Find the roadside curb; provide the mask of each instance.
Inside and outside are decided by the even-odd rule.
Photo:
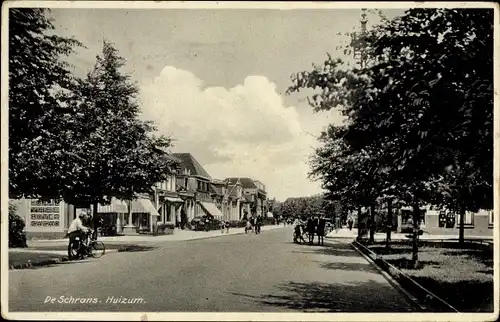
[[[20,269],[27,269],[37,267],[53,265],[59,264],[63,262],[67,262],[69,258],[65,257],[61,257],[63,258],[54,258],[42,261],[34,262],[28,261],[28,263],[12,265],[9,266],[9,270]]]
[[[384,276],[389,283],[401,293],[403,294],[409,303],[422,312],[428,311],[428,308],[419,301],[416,297],[411,294],[401,286],[399,282],[394,279],[391,275],[384,270],[376,263],[374,259],[367,255],[362,251],[355,245],[356,241],[355,240],[349,245],[353,248],[367,260],[371,265],[375,267],[380,274]]]
[[[69,262],[68,256],[64,256],[59,258],[55,257],[50,259],[39,261],[32,262],[28,259],[28,263],[9,265],[9,270],[29,269],[31,268],[47,266],[60,264],[64,262]],[[106,250],[105,252],[106,254],[115,252],[119,252],[116,248],[111,250]]]

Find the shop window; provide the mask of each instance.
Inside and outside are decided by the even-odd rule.
[[[442,211],[439,213],[438,226],[440,228],[444,228],[446,227],[447,219],[446,212]]]
[[[447,215],[446,225],[445,228],[453,228],[455,227],[456,219],[456,214],[452,212],[448,212]]]

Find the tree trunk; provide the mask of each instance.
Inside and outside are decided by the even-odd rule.
[[[464,238],[464,231],[465,211],[466,213],[465,207],[462,206],[460,209],[459,218],[459,245],[463,245],[465,241]]]
[[[392,221],[393,213],[393,207],[392,209],[393,203],[392,199],[390,199],[388,200],[387,211],[387,219],[386,228],[387,232],[386,241],[386,248],[388,248],[390,247],[391,239]]]
[[[97,236],[97,225],[98,207],[98,202],[94,202],[93,205],[93,219],[92,217],[93,224],[92,222],[94,232],[93,233],[93,237],[96,238]]]
[[[414,205],[413,208],[413,218],[412,249],[412,257],[411,264],[413,268],[417,268],[418,264],[418,236],[420,217],[420,209],[418,205]]]
[[[360,239],[361,235],[361,229],[362,213],[362,207],[360,206],[358,206],[358,216],[357,220],[358,230],[358,236]]]
[[[370,224],[369,228],[370,234],[370,243],[374,243],[374,238],[376,225],[375,220],[375,205],[373,202],[370,206]]]

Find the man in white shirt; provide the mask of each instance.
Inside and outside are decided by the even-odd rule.
[[[85,238],[84,234],[88,232],[90,230],[89,228],[84,226],[81,220],[85,220],[86,216],[85,214],[81,214],[73,220],[70,225],[67,233],[69,237],[69,245],[72,245],[76,238],[77,237],[79,237],[80,242],[84,242],[84,238]],[[80,248],[79,245],[76,247]]]

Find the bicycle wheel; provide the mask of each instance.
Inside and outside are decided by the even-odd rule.
[[[68,246],[68,259],[70,260],[77,259],[78,257],[78,247],[76,247],[75,243],[70,243]]]
[[[103,242],[99,241],[94,241],[91,246],[90,249],[90,255],[95,258],[100,258],[105,252],[105,246]]]

